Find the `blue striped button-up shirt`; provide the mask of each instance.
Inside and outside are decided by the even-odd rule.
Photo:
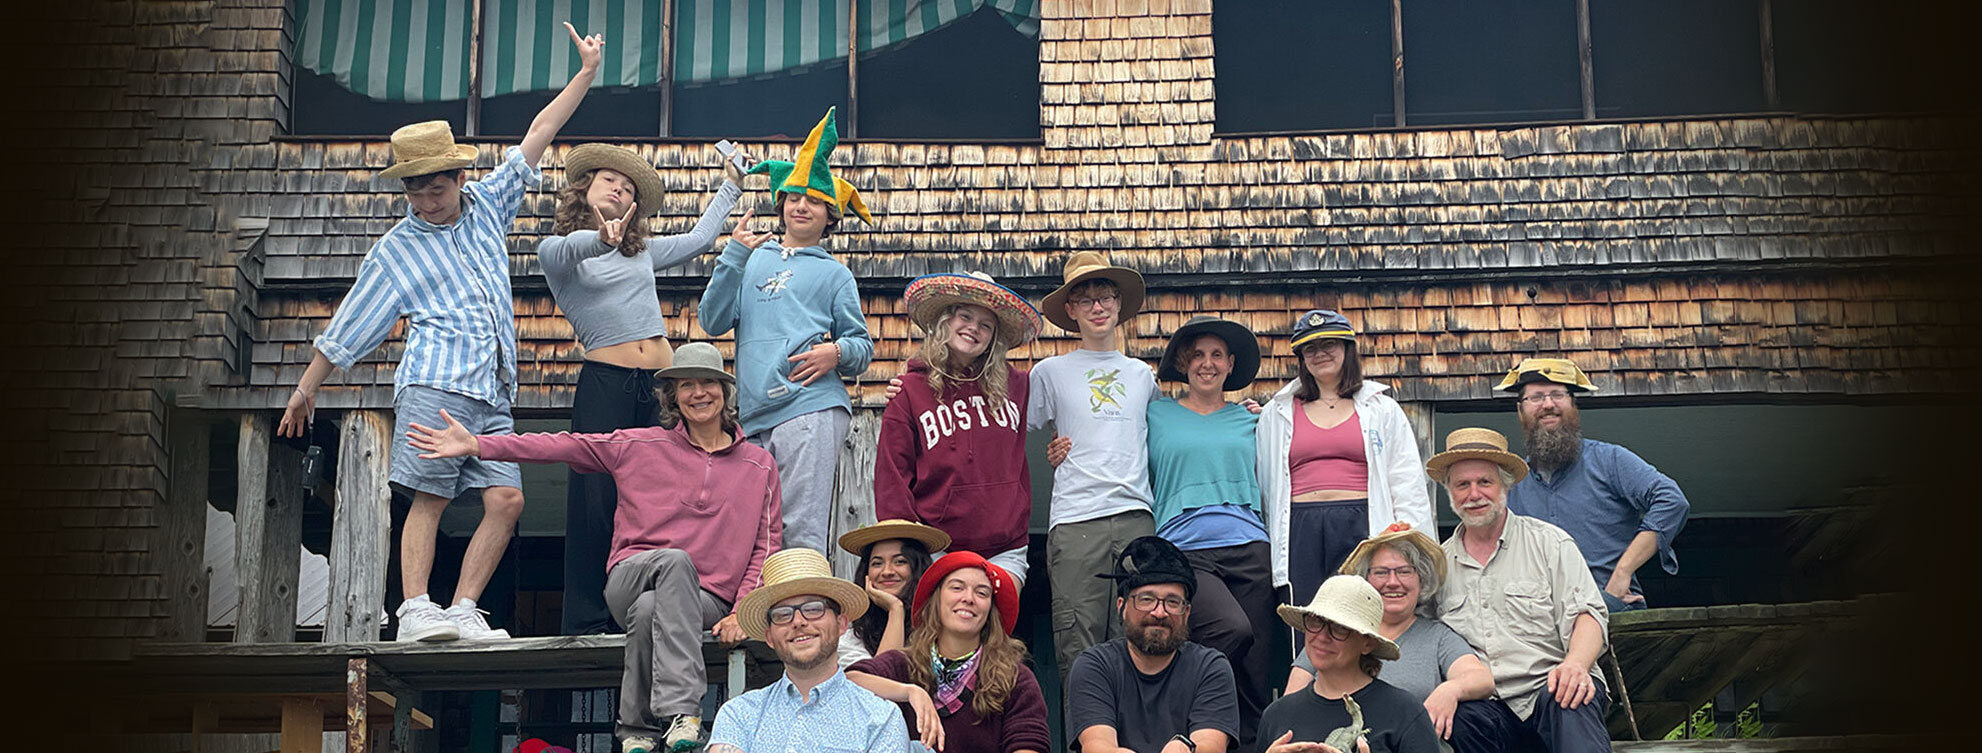
[[[525,161],[519,148],[510,147],[502,164],[481,179],[465,184],[461,216],[450,225],[434,225],[411,212],[376,242],[362,263],[351,291],[339,306],[325,332],[315,340],[315,348],[337,367],[346,368],[381,344],[401,315],[410,319],[405,353],[394,374],[395,398],[407,385],[419,385],[464,395],[495,404],[516,392],[516,333],[505,238],[528,188],[540,184],[543,173]]]
[[[894,753],[909,751],[906,724],[897,706],[850,682],[841,671],[811,690],[809,700],[802,699],[795,685],[786,676],[769,686],[740,695],[724,704],[716,717],[707,745],[710,753],[865,753],[869,752]]]

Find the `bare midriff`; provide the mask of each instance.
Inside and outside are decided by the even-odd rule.
[[[1368,493],[1364,491],[1322,489],[1309,491],[1293,497],[1292,501],[1297,503],[1308,502],[1324,502],[1345,500],[1362,499],[1368,497]]]
[[[628,368],[658,370],[671,366],[673,350],[665,335],[646,338],[587,350],[584,355],[585,360]]]

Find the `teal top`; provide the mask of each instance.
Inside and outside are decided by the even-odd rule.
[[[1153,512],[1159,529],[1173,518],[1193,509],[1214,505],[1242,506],[1258,513],[1262,495],[1255,473],[1255,428],[1258,417],[1239,404],[1229,404],[1209,415],[1200,415],[1171,398],[1163,398],[1150,403],[1147,410],[1150,477],[1154,497]]]

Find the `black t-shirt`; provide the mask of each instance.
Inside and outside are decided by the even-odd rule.
[[[1100,724],[1115,729],[1119,745],[1141,753],[1157,753],[1176,735],[1204,729],[1219,730],[1237,741],[1238,715],[1236,687],[1229,662],[1221,652],[1187,641],[1181,645],[1169,666],[1155,675],[1143,675],[1131,660],[1125,637],[1087,648],[1076,659],[1069,675],[1070,736],[1077,739],[1081,731]]]
[[[1405,691],[1379,680],[1372,680],[1367,686],[1351,694],[1361,707],[1371,753],[1439,753],[1440,749],[1434,728],[1422,704]],[[1280,698],[1265,708],[1260,723],[1257,750],[1262,752],[1283,734],[1291,730],[1294,742],[1323,742],[1330,732],[1351,723],[1345,702],[1323,698],[1309,687]]]

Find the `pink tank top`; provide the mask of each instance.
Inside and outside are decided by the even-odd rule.
[[[1315,425],[1306,415],[1303,401],[1296,400],[1294,406],[1294,426],[1289,453],[1292,496],[1298,496],[1311,491],[1328,490],[1367,491],[1368,469],[1359,417],[1353,411],[1346,420],[1332,428],[1324,429]]]

